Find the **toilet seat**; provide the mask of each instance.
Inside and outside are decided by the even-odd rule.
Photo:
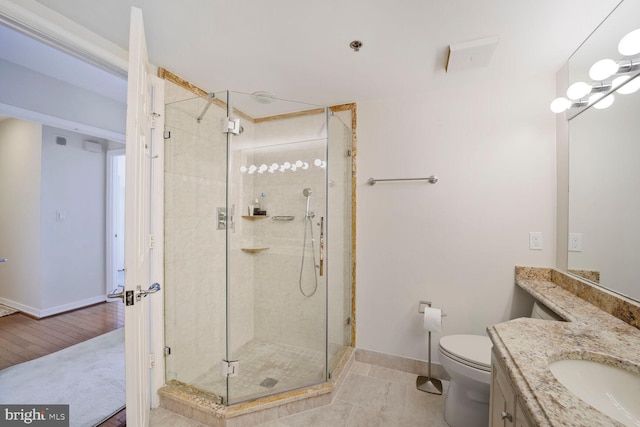
[[[472,335],[449,335],[441,338],[439,342],[439,347],[442,354],[458,362],[471,367],[487,372],[491,372],[491,350],[492,344],[490,339],[486,336]]]

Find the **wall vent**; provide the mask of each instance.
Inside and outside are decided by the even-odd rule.
[[[83,149],[86,151],[96,153],[102,153],[103,151],[103,147],[101,143],[99,142],[89,140],[85,140],[83,143]]]

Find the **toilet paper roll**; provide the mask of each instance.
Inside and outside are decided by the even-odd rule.
[[[423,321],[424,329],[428,331],[435,332],[441,332],[442,328],[442,314],[441,309],[429,307],[424,307],[424,317]]]

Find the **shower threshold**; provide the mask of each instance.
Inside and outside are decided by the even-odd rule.
[[[343,381],[349,366],[352,362],[353,348],[349,347],[344,352],[335,370],[333,370],[332,378],[324,383],[273,394],[228,406],[224,405],[220,396],[214,393],[206,391],[192,385],[173,380],[159,390],[160,398],[160,406],[183,416],[213,427],[238,427],[255,425],[314,408],[330,404]]]

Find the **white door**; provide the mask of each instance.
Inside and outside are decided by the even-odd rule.
[[[163,151],[162,124],[162,115],[164,100],[163,82],[153,75],[148,60],[141,9],[131,8],[129,54],[126,141],[125,228],[125,296],[126,422],[129,427],[149,426],[150,408],[163,377],[157,371],[163,369],[160,363],[155,363],[153,353],[158,354],[158,362],[162,360],[161,353],[157,350],[162,348],[162,291],[148,296],[144,294],[153,282],[162,283],[162,219],[163,215],[162,198]]]

